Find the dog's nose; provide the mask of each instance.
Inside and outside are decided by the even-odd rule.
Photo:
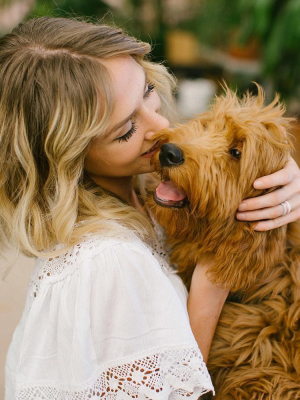
[[[172,143],[166,143],[161,146],[159,157],[160,162],[161,166],[165,167],[170,166],[174,166],[182,164],[184,162],[184,158],[183,153],[180,148],[179,148],[175,145]]]

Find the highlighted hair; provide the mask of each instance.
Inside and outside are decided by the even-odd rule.
[[[70,19],[44,17],[30,20],[17,26],[13,31],[0,39],[0,239],[2,245],[12,247],[29,256],[46,256],[59,254],[53,250],[57,242],[71,247],[89,232],[99,232],[104,229],[112,235],[116,235],[124,226],[133,229],[144,239],[151,231],[150,222],[133,208],[106,193],[86,176],[83,169],[84,159],[91,139],[105,132],[113,105],[108,72],[100,60],[129,54],[145,68],[149,80],[155,84],[162,103],[162,114],[171,119],[174,107],[172,94],[176,83],[163,65],[153,63],[144,58],[150,52],[150,45],[139,41],[127,35],[120,29],[104,25],[97,25]],[[143,183],[138,189],[143,192]]]

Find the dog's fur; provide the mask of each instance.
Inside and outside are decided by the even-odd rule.
[[[253,189],[253,180],[279,170],[286,164],[292,147],[291,140],[287,133],[289,120],[283,117],[284,108],[277,98],[265,108],[263,91],[258,85],[258,96],[245,95],[241,100],[226,87],[224,96],[217,98],[211,110],[203,114],[186,124],[157,133],[156,138],[161,144],[172,142],[184,152],[184,162],[180,165],[161,168],[158,152],[153,158],[153,163],[163,180],[170,179],[187,194],[188,204],[183,208],[161,207],[152,198],[148,200],[149,208],[164,229],[171,249],[171,262],[178,265],[179,273],[189,288],[195,264],[209,253],[215,263],[208,272],[211,282],[228,287],[231,291],[220,318],[209,356],[208,366],[216,389],[216,400],[292,400],[300,398],[300,231],[298,222],[281,227],[265,232],[254,232],[254,223],[238,221],[235,216],[238,206],[243,199],[265,194],[269,191]],[[238,149],[242,153],[240,159],[233,158],[230,149]]]

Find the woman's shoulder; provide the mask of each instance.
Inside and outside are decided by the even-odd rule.
[[[90,234],[85,236],[73,246],[68,248],[60,244],[55,247],[55,251],[60,251],[59,255],[51,257],[43,257],[36,259],[35,267],[32,273],[30,283],[34,297],[35,297],[42,283],[52,284],[65,279],[79,270],[85,268],[99,266],[100,262],[105,269],[106,264],[110,264],[112,260],[106,255],[112,250],[119,255],[125,262],[127,258],[131,258],[133,253],[147,256],[151,255],[151,250],[141,239],[135,232],[125,227],[122,231],[115,234],[113,230],[96,234]]]

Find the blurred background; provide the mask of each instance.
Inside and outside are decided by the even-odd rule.
[[[231,88],[235,89],[241,94],[247,89],[255,93],[256,89],[253,80],[262,85],[266,91],[267,102],[273,99],[275,92],[279,92],[287,107],[287,115],[297,117],[300,112],[300,0],[210,0],[14,0],[0,0],[0,35],[7,33],[22,20],[43,15],[71,17],[85,17],[89,20],[118,25],[125,29],[128,33],[152,44],[152,61],[163,62],[174,73],[178,80],[177,104],[179,113],[182,118],[191,118],[196,114],[206,110],[214,96],[221,90],[220,83],[224,79]],[[32,260],[21,257],[5,282],[0,282],[0,364],[1,368],[0,383],[0,399],[3,398],[3,374],[5,357],[12,333],[22,314],[29,275],[32,269]],[[295,158],[300,166],[300,123],[294,122],[292,129],[296,142]]]

